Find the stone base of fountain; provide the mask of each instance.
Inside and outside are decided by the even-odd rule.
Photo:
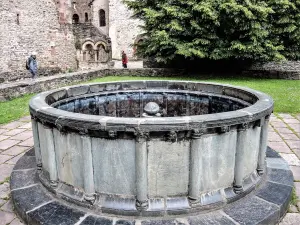
[[[31,225],[40,224],[57,225],[55,224],[106,225],[189,225],[212,224],[277,224],[287,211],[293,187],[293,176],[286,162],[273,150],[268,147],[267,154],[267,170],[262,181],[252,188],[251,193],[237,201],[231,203],[227,202],[225,206],[211,211],[207,210],[200,213],[190,213],[178,215],[174,211],[170,212],[166,211],[164,215],[152,217],[134,216],[126,216],[107,214],[98,210],[93,210],[93,207],[88,208],[85,206],[81,207],[77,204],[72,204],[66,195],[62,196],[54,189],[47,190],[38,177],[40,172],[36,166],[35,154],[33,149],[28,152],[17,162],[12,173],[10,182],[11,194],[15,209],[24,222]]]

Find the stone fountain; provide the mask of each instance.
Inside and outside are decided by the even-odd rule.
[[[269,148],[266,159],[268,122],[273,109],[273,100],[268,96],[260,92],[245,88],[209,83],[174,81],[133,81],[90,84],[63,88],[38,94],[30,100],[30,109],[34,139],[34,149],[22,158],[16,166],[15,172],[26,170],[27,182],[12,174],[12,197],[17,210],[23,219],[30,224],[48,224],[42,214],[60,207],[62,211],[52,224],[94,224],[87,221],[96,221],[95,224],[187,224],[233,224],[244,223],[247,218],[253,224],[275,224],[285,214],[290,196],[293,181],[291,173],[284,161],[273,151]],[[276,202],[267,195],[277,190],[276,185],[282,185],[280,193],[275,197],[282,200]],[[18,192],[20,189],[35,192],[34,197],[28,199]],[[30,160],[30,174],[24,167],[22,160]],[[47,199],[35,204],[36,198]],[[250,211],[255,207],[261,212]],[[32,207],[25,206],[30,200]]]

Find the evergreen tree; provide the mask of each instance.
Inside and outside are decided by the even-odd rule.
[[[280,60],[286,58],[299,59],[300,51],[298,46],[300,35],[299,36],[300,15],[299,11],[300,5],[300,0],[270,0],[266,1],[254,0],[138,0],[124,0],[125,2],[134,13],[134,17],[141,19],[144,23],[145,38],[138,48],[138,53],[145,57],[153,57],[159,62],[167,62],[175,59],[178,57],[183,57],[191,59],[200,58],[217,60],[224,59],[246,59],[260,61]]]

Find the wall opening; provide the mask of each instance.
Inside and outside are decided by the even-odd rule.
[[[88,22],[89,21],[88,14],[89,13],[85,13],[85,22]]]
[[[73,20],[73,24],[78,24],[79,22],[79,15],[78,14],[74,14],[72,20]]]
[[[100,9],[99,12],[99,21],[100,27],[106,26],[106,20],[105,11],[102,9]]]
[[[16,20],[17,25],[20,25],[20,14],[18,12]]]

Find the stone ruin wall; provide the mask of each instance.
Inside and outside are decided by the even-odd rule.
[[[112,59],[121,59],[121,51],[124,50],[129,58],[130,59],[134,59],[134,50],[132,45],[134,44],[138,36],[143,31],[138,27],[143,23],[136,19],[131,19],[132,13],[123,3],[122,0],[109,0],[109,36],[111,37],[112,45]]]
[[[7,80],[14,80],[30,76],[29,72],[25,69],[25,62],[31,52],[36,51],[39,65],[40,75],[48,75],[59,70],[76,69],[76,54],[73,34],[71,28],[64,23],[70,20],[67,16],[66,12],[69,0],[61,0],[57,1],[49,0],[32,0],[28,1],[20,0],[1,0],[0,5],[0,58],[0,83]]]

